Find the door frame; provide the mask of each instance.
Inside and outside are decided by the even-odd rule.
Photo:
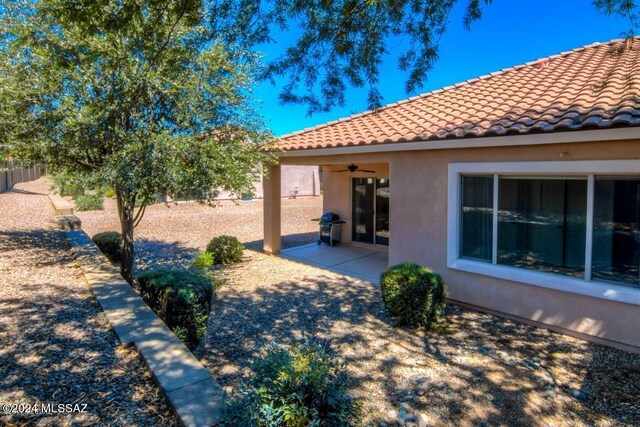
[[[351,225],[351,244],[369,247],[375,247],[378,249],[388,251],[389,245],[386,245],[377,243],[377,237],[376,230],[378,212],[377,207],[377,180],[382,179],[390,180],[388,177],[372,176],[351,176],[349,182],[350,215]],[[353,225],[354,227],[354,201],[353,197],[354,179],[373,178],[373,213],[372,219],[373,233],[373,243],[362,242],[354,240]],[[389,197],[389,205],[390,201],[390,194]],[[390,182],[389,187],[390,189]]]

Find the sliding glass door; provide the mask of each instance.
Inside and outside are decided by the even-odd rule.
[[[357,242],[374,244],[374,231],[373,227],[374,221],[374,178],[354,178],[352,190],[352,204],[353,216],[352,240]]]
[[[374,178],[354,178],[352,182],[352,241],[357,242],[388,246],[389,244],[389,234],[390,188],[388,179]]]

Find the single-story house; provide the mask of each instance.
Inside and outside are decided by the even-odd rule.
[[[486,75],[360,114],[281,137],[279,163],[273,166],[265,183],[265,253],[280,252],[280,168],[289,165],[322,165],[324,172],[324,210],[338,213],[346,222],[342,235],[343,241],[388,248],[389,265],[409,261],[434,268],[445,280],[448,297],[453,301],[618,348],[640,352],[640,38],[591,45]]]

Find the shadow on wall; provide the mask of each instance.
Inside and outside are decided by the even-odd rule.
[[[620,423],[639,424],[638,397],[640,390],[640,356],[576,340],[545,330],[453,305],[448,308],[447,325],[441,331],[428,333],[422,337],[415,331],[393,327],[382,304],[378,288],[349,278],[322,275],[251,288],[234,288],[232,283],[222,288],[213,305],[207,333],[196,353],[199,358],[204,359],[223,385],[237,383],[251,374],[247,367],[261,346],[269,342],[289,343],[311,338],[327,343],[345,361],[353,396],[376,402],[377,410],[386,413],[385,403],[412,393],[421,403],[409,402],[417,410],[426,412],[441,422],[468,425],[536,425],[547,419],[592,424],[605,415]],[[569,396],[568,389],[550,385],[547,369],[573,386],[590,394],[585,402]],[[410,382],[421,375],[421,371],[430,373],[425,383]],[[544,360],[547,368],[534,367],[533,358]],[[419,397],[416,388],[422,388],[425,394]],[[558,395],[552,398],[546,389]]]

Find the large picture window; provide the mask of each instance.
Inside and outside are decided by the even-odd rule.
[[[461,171],[449,176],[458,182],[451,195],[457,198],[457,228],[449,227],[450,235],[457,236],[456,255],[449,252],[449,265],[475,272],[495,271],[472,267],[481,263],[497,269],[503,266],[539,273],[549,273],[589,282],[606,282],[640,289],[640,173],[635,176],[619,176],[584,172],[561,174],[562,166],[545,162],[540,163],[549,173],[514,173],[501,164],[503,171],[492,172],[487,165],[477,166],[460,163]],[[510,278],[508,270],[495,270],[500,277]],[[602,162],[575,162],[601,167]],[[535,283],[534,277],[525,276],[529,283]],[[455,259],[472,262],[456,264]],[[637,164],[623,163],[638,169]],[[544,283],[554,283],[545,279]]]
[[[596,177],[595,182],[593,248],[593,259],[592,276],[594,280],[600,280],[609,282],[622,283],[639,287],[640,263],[640,179]]]
[[[461,256],[472,259],[491,261],[492,257],[493,202],[493,177],[481,176],[464,176],[462,179],[462,201],[461,224],[462,231],[461,250]]]
[[[523,178],[506,176],[499,179],[498,244],[498,263],[584,278],[585,254],[585,236],[587,193],[587,177],[575,179],[551,178]]]

